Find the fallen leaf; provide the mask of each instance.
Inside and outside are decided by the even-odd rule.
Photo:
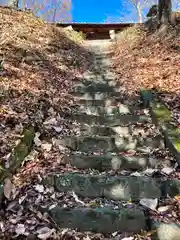
[[[126,238],[122,238],[122,240],[133,240],[135,238],[133,237],[124,237]]]
[[[160,213],[168,211],[170,208],[170,206],[166,205],[168,206],[161,206],[158,208],[158,212],[160,212]]]
[[[180,195],[176,195],[178,196],[175,196],[175,199],[178,201],[180,201]]]
[[[52,118],[50,119],[45,121],[44,124],[45,125],[56,125],[57,123],[57,122],[56,118]]]
[[[169,175],[174,171],[174,168],[166,167],[164,167],[161,171],[161,172],[166,174]]]
[[[142,176],[142,174],[136,171],[137,172],[131,173],[131,176],[138,176],[136,177]]]
[[[20,204],[26,199],[27,195],[28,194],[25,195],[21,197],[20,197],[18,201],[19,201],[19,205]]]
[[[41,146],[42,143],[40,139],[39,140],[40,133],[38,132],[35,133],[34,142],[37,147]]]
[[[57,205],[57,203],[52,205],[49,207],[49,211],[50,210],[56,207]]]
[[[25,224],[17,224],[17,225],[15,229],[16,234],[19,235],[24,235],[26,229],[24,225]]]
[[[156,210],[156,208],[158,204],[158,199],[157,198],[153,199],[148,198],[144,198],[140,200],[140,204],[152,210]]]
[[[63,129],[63,127],[61,126],[59,127],[53,126],[54,130],[58,133],[60,133]]]
[[[83,236],[83,240],[90,240],[92,239],[88,236],[84,237]]]
[[[4,184],[4,194],[7,199],[10,200],[11,196],[14,186],[11,182],[10,179],[6,178],[8,179],[5,179]]]
[[[5,226],[3,221],[0,221],[0,228],[2,232],[5,232],[6,231]]]
[[[146,174],[150,176],[152,176],[156,171],[157,173],[157,169],[148,168],[143,172]]]
[[[52,147],[52,144],[48,143],[43,143],[42,145],[41,143],[41,147],[42,147],[44,151],[45,149],[48,153],[51,149]]]
[[[37,184],[36,186],[35,184],[35,190],[40,193],[43,193],[44,191],[44,186],[42,185]]]
[[[116,231],[117,232],[113,232],[112,235],[114,237],[119,233]]]
[[[7,209],[7,211],[11,210],[15,207],[17,207],[15,206],[19,203],[16,201],[12,201],[8,204]]]
[[[49,238],[50,236],[51,238],[52,233],[56,232],[55,231],[55,229],[51,229],[47,227],[42,227],[44,228],[39,228],[41,229],[37,230],[39,240],[40,239],[41,239],[45,240]]]

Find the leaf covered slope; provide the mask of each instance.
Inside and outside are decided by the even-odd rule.
[[[71,34],[66,34],[66,31],[58,27],[43,22],[41,19],[37,18],[30,12],[17,11],[9,8],[0,7],[0,54],[1,58],[0,83],[0,120],[2,124],[0,131],[0,157],[3,157],[10,152],[18,134],[22,132],[22,128],[25,124],[40,125],[46,117],[47,111],[50,107],[59,111],[68,106],[73,101],[72,97],[68,93],[75,81],[80,78],[82,72],[89,68],[89,62],[90,54],[78,43],[74,42],[73,31],[71,37],[67,37]]]
[[[132,95],[139,92],[139,90],[143,88],[148,89],[154,89],[163,99],[169,107],[176,107],[176,113],[173,114],[180,124],[180,117],[176,115],[180,108],[180,35],[180,25],[178,22],[176,25],[170,27],[167,34],[162,37],[158,36],[157,32],[148,34],[142,27],[136,26],[127,29],[118,34],[114,54],[114,68],[117,74],[117,79],[120,84],[124,86],[128,94]]]

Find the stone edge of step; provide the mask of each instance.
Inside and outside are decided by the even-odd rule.
[[[86,155],[81,153],[77,153],[75,152],[70,154],[66,157],[66,162],[72,163],[71,164],[71,165],[79,169],[87,169],[87,166],[93,166],[93,168],[101,172],[103,172],[106,168],[106,170],[110,170],[110,169],[115,171],[124,170],[129,170],[142,171],[147,169],[148,168],[156,167],[157,161],[146,153],[145,154],[141,153],[137,155],[125,155],[113,154],[109,153],[107,154],[105,153],[101,155]],[[79,164],[80,160],[84,161],[82,162],[84,163]],[[88,162],[85,164],[86,160]]]
[[[180,233],[180,226],[177,224],[165,223],[157,221],[150,219],[148,215],[141,209],[137,207],[133,209],[139,212],[138,217],[138,221],[141,217],[140,229],[136,229],[140,231],[139,232],[143,230],[147,230],[150,235],[153,239],[160,240],[174,240],[179,239]],[[46,208],[48,207],[39,207],[39,211],[43,214],[48,213],[56,224],[58,225],[57,220],[60,215],[61,217],[60,211],[64,211],[68,213],[70,211],[75,211],[79,212],[79,211],[83,210],[86,212],[90,211],[95,212],[99,210],[97,209],[92,209],[88,207],[85,209],[78,208],[76,209],[69,209],[71,210],[61,208],[58,205],[51,209]],[[116,215],[117,218],[120,213],[120,211],[108,208],[103,208],[104,212],[112,210]],[[108,229],[105,229],[104,233],[114,233],[106,230]],[[128,226],[126,231],[127,233],[129,229]],[[122,211],[126,209],[125,208],[120,210]],[[117,231],[119,230],[121,229],[117,229]],[[110,238],[113,239],[115,238]]]
[[[174,156],[179,166],[180,166],[180,129],[179,129],[170,123],[171,121],[172,123],[173,119],[171,115],[171,111],[165,105],[161,100],[154,96],[152,92],[148,90],[141,90],[140,93],[144,106],[149,108],[152,119],[152,120],[162,133],[164,137],[164,139],[165,145]]]
[[[57,205],[51,209],[50,209],[46,207],[39,207],[39,211],[44,214],[44,213],[48,213],[56,224],[60,227],[64,222],[64,217],[62,220],[60,219],[62,215],[61,213],[64,212],[66,216],[70,218],[68,222],[72,220],[71,216],[73,215],[73,212],[80,217],[80,213],[82,212],[82,217],[90,217],[90,212],[93,217],[97,216],[96,217],[96,223],[100,223],[98,225],[106,219],[106,221],[108,220],[112,221],[111,217],[110,216],[110,212],[113,216],[113,218],[114,224],[110,223],[110,228],[109,232],[106,225],[105,229],[103,225],[101,225],[101,232],[96,230],[97,229],[94,224],[94,229],[90,228],[89,226],[89,231],[99,233],[99,232],[103,234],[112,233],[118,231],[118,230],[128,232],[132,232],[136,233],[141,231],[142,230],[146,230],[147,226],[146,221],[146,216],[144,210],[139,207],[136,206],[129,208],[122,205],[119,210],[114,209],[109,207],[95,207],[97,208],[83,207],[73,208],[71,209],[63,208]],[[133,229],[132,223],[132,219],[134,221],[138,221],[138,223],[136,229]],[[80,229],[75,229],[83,232],[88,231],[88,230]],[[128,223],[130,224],[123,224],[123,222],[126,223],[130,222]],[[81,228],[81,225],[79,225],[79,228]]]
[[[180,194],[180,180],[176,179],[170,179],[159,182],[159,180],[155,178],[140,176],[123,176],[125,175],[113,177],[115,176],[109,177],[103,175],[99,176],[98,174],[94,175],[88,174],[84,175],[79,171],[80,172],[64,173],[57,173],[59,172],[52,174],[52,173],[48,175],[43,179],[43,183],[44,185],[54,187],[57,191],[58,189],[59,188],[55,185],[60,181],[58,179],[62,177],[65,178],[69,176],[69,179],[73,180],[72,179],[73,176],[79,178],[81,177],[85,182],[89,177],[92,178],[97,178],[97,183],[98,181],[101,187],[102,181],[103,180],[105,187],[105,185],[109,186],[110,183],[110,185],[114,182],[115,183],[122,180],[123,182],[128,180],[135,181],[138,183],[139,181],[143,181],[148,183],[148,181],[152,183],[153,186],[154,184],[158,185],[160,198],[165,198],[169,195],[170,197],[174,197]],[[101,197],[105,197],[103,196],[98,196]]]

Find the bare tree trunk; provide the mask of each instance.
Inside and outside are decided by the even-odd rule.
[[[53,24],[54,23],[56,18],[57,7],[56,9],[55,7],[52,20]]]
[[[158,5],[158,18],[161,26],[162,25],[167,25],[171,24],[171,20],[172,6],[171,0],[159,0]]]
[[[143,22],[142,11],[140,3],[140,1],[136,6],[137,11],[138,15],[138,22],[141,23]]]
[[[14,8],[18,8],[19,6],[19,0],[9,0],[8,2],[8,6]]]

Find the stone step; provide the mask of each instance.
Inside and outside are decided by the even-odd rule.
[[[132,107],[130,111],[130,108],[125,105],[121,104],[121,105],[117,107],[118,106],[105,106],[107,107],[99,106],[82,106],[84,105],[76,106],[74,109],[76,113],[85,113],[89,115],[97,115],[95,116],[104,115],[112,115],[125,114],[129,114],[133,112],[133,108]]]
[[[95,198],[100,197],[104,197],[108,199],[114,200],[118,200],[129,201],[130,199],[133,201],[137,201],[143,198],[160,198],[161,196],[160,184],[150,178],[146,177],[124,176],[116,177],[111,177],[87,174],[85,175],[78,173],[65,173],[63,174],[49,175],[43,180],[44,184],[54,187],[56,191],[61,192],[74,191],[78,196],[85,197]]]
[[[79,81],[78,86],[79,84],[83,86],[87,86],[93,83],[98,83],[98,80],[100,80],[100,83],[103,79],[102,75],[98,75],[98,71],[92,71],[94,72],[84,74],[83,77],[83,81],[81,78]]]
[[[75,92],[84,93],[94,93],[98,92],[105,93],[109,93],[118,92],[119,90],[118,88],[107,83],[92,83],[88,85],[78,84],[77,84],[73,87],[73,91]],[[87,84],[89,83],[85,83],[83,84]]]
[[[151,122],[151,118],[149,116],[145,115],[132,115],[128,114],[124,115],[106,116],[101,116],[89,115],[81,113],[82,114],[73,114],[71,115],[71,119],[78,122],[83,124],[96,125],[116,126],[123,125],[127,125],[139,123],[147,123]]]
[[[110,57],[113,55],[112,52],[107,52],[109,53],[101,53],[97,54],[96,52],[95,57],[95,59],[99,59],[98,60]]]
[[[80,127],[81,136],[109,136],[107,137],[116,136],[127,137],[131,138],[131,136],[148,136],[149,134],[153,134],[155,133],[155,129],[154,131],[152,130],[148,135],[148,130],[150,129],[143,127],[145,126],[128,125],[130,126],[117,126],[113,127],[94,125],[89,125],[85,124]]]
[[[149,177],[125,176],[118,176],[114,177],[102,175],[98,175],[75,173],[61,173],[59,174],[53,174],[46,176],[43,180],[43,184],[48,186],[48,187],[52,186],[56,191],[61,192],[67,192],[72,191],[76,194],[81,197],[98,198],[102,198],[104,197],[111,200],[134,201],[138,201],[143,198],[156,198],[160,199],[161,197],[165,198],[169,195],[170,197],[174,197],[180,194],[180,180],[176,179],[165,180],[163,183],[162,180],[155,179]]]
[[[77,92],[73,91],[69,93],[77,97],[80,97],[81,99],[88,100],[107,100],[109,98],[116,97],[120,98],[118,97],[121,97],[121,93],[119,92],[114,92],[116,91],[110,92],[112,91],[106,92],[102,92],[104,93],[100,92],[96,91],[97,92],[87,92],[85,93],[81,92]]]
[[[131,232],[135,233],[139,232],[144,229],[145,229],[146,225],[146,220],[145,215],[143,211],[136,207],[129,207],[119,206],[119,209],[115,210],[112,208],[102,207],[92,209],[87,207],[81,208],[63,208],[59,206],[49,209],[45,209],[41,208],[40,210],[42,213],[47,212],[53,220],[58,226],[60,228],[70,229],[74,229],[81,232],[88,231],[105,234],[112,233],[117,231],[124,232]]]
[[[106,68],[110,68],[108,67],[112,66],[112,61],[111,63],[110,59],[107,58],[101,59],[96,58],[96,62],[97,66],[100,66],[100,68],[105,67]]]
[[[79,89],[90,86],[102,85],[109,86],[117,86],[118,84],[116,80],[115,79],[112,74],[105,73],[104,75],[96,73],[94,73],[87,75],[83,75],[83,80],[79,80],[73,87],[74,90],[79,88]]]
[[[119,126],[113,127],[101,126],[93,125],[95,126],[89,125],[84,124],[84,125],[81,126],[80,129],[82,136],[99,136],[108,136],[110,137],[115,135],[124,136],[131,136],[132,133],[131,129],[131,125],[127,127],[125,126]]]
[[[75,96],[74,100],[75,98],[76,103],[85,105],[94,106],[100,105],[103,106],[108,106],[113,105],[111,106],[116,106],[120,103],[130,107],[137,106],[141,107],[141,109],[146,109],[140,102],[138,97],[136,98],[128,98],[128,97],[118,93],[118,96],[109,96],[107,95],[105,99],[104,96],[102,93],[98,93],[97,95],[93,94],[94,95],[86,94],[82,94],[82,96]]]
[[[141,155],[133,156],[105,154],[103,155],[88,155],[88,156],[81,154],[70,154],[69,158],[68,156],[67,158],[71,165],[79,169],[95,169],[99,171],[114,170],[116,171],[121,170],[139,171],[144,170],[147,168],[153,168],[153,169],[157,168],[160,163],[160,159],[156,159],[148,156],[149,155]]]
[[[117,97],[109,97],[105,99],[99,99],[94,100],[94,99],[87,100],[80,97],[75,98],[76,104],[73,106],[79,105],[77,106],[82,105],[87,107],[91,106],[96,107],[120,107],[121,105],[125,107],[129,108],[130,111],[135,110],[140,110],[144,109],[142,105],[139,105],[141,104],[137,102],[136,105],[134,102],[136,101],[123,100],[125,99],[121,96]]]
[[[164,147],[164,143],[161,137],[161,136],[156,135],[158,136],[156,136],[152,138],[147,138],[143,139],[142,137],[128,137],[114,136],[110,137],[100,136],[93,136],[71,137],[64,137],[61,141],[61,145],[68,147],[73,150],[75,151],[88,152],[116,152],[132,150],[137,150],[149,148],[162,148]]]
[[[96,103],[97,100],[94,101],[88,101],[90,105],[90,103],[94,104],[94,106],[79,104],[78,106],[78,104],[71,106],[73,114],[74,113],[81,114],[94,115],[98,116],[103,115],[116,115],[131,114],[135,114],[137,110],[138,111],[143,112],[143,108],[137,105],[132,106],[128,106],[125,104],[120,103],[120,102],[113,106],[114,105],[99,106],[98,103]],[[100,103],[105,105],[105,102],[100,100],[98,102],[100,101]]]
[[[102,107],[111,106],[116,106],[122,102],[122,98],[121,97],[117,98],[119,97],[113,98],[115,97],[111,98],[110,98],[102,100],[88,100],[80,98],[77,98],[76,101],[77,104],[89,107],[90,106],[96,107],[96,106],[100,107],[98,106]]]

